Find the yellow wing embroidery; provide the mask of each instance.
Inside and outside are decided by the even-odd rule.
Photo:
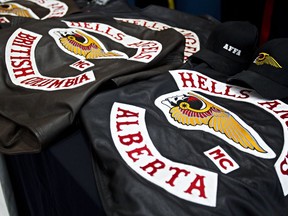
[[[93,59],[101,57],[116,56],[120,56],[119,54],[112,52],[105,52],[98,42],[92,38],[88,35],[76,30],[75,34],[71,34],[60,38],[60,42],[65,48],[71,52],[75,53],[77,55],[83,56],[87,59]]]
[[[16,15],[16,16],[27,17],[32,17],[28,11],[23,8],[18,7],[18,5],[16,4],[11,3],[7,3],[5,4],[1,4],[0,7],[0,13]]]
[[[213,104],[201,97],[191,93],[189,94],[195,97],[206,105],[201,109],[194,109],[186,102],[180,102],[178,106],[175,106],[170,109],[170,113],[172,118],[179,123],[189,126],[206,125],[211,128],[215,131],[224,134],[228,138],[239,144],[246,149],[248,148],[263,153],[267,152],[261,148],[257,142],[249,132],[230,114],[214,104]]]
[[[256,65],[260,65],[267,64],[277,68],[282,68],[282,67],[273,57],[268,54],[264,52],[260,52],[262,53],[259,53],[258,57],[254,60],[254,62]]]
[[[214,131],[219,132],[226,135],[229,139],[233,140],[236,143],[240,144],[243,148],[247,149],[248,148],[252,150],[257,150],[258,152],[265,153],[266,151],[261,148],[256,141],[246,129],[238,122],[237,122],[235,118],[226,112],[222,112],[220,116],[219,115],[215,115],[209,120],[208,125],[211,129],[212,127]]]

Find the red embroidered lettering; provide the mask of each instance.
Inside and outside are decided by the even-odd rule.
[[[280,170],[283,175],[288,175],[288,164],[287,163],[288,153],[282,162],[281,162],[280,166]]]
[[[137,118],[139,117],[139,113],[136,113],[129,110],[125,110],[121,108],[118,108],[116,118],[119,119],[117,118],[130,117],[137,117]],[[121,114],[118,113],[121,112]]]
[[[143,136],[142,138],[141,132],[137,132],[139,133],[133,134],[124,135],[122,136],[118,135],[119,141],[122,143],[120,144],[127,145],[131,145],[133,143],[141,143],[143,140]]]
[[[142,167],[139,167],[145,171],[148,169],[152,170],[150,172],[148,171],[147,173],[152,176],[160,169],[163,169],[165,166],[165,164],[161,161],[157,159],[156,160]]]
[[[194,79],[192,77],[192,73],[187,73],[185,74],[189,77],[184,77],[184,72],[179,72],[179,74],[181,77],[181,79],[183,83],[183,87],[191,87],[196,88],[195,84],[194,83]],[[188,83],[190,84],[187,84]]]
[[[205,189],[204,180],[205,176],[201,176],[197,174],[196,173],[196,178],[191,183],[189,187],[185,192],[186,193],[192,194],[192,190],[198,190],[199,192],[199,197],[206,198],[207,198],[205,194]]]
[[[127,151],[128,156],[134,161],[132,162],[134,162],[140,159],[138,158],[133,157],[133,154],[137,154],[138,156],[141,155],[146,152],[148,154],[146,155],[152,156],[153,156],[153,155],[146,145],[144,147],[133,149],[135,150]]]
[[[116,122],[116,124],[117,132],[122,131],[121,126],[125,125],[123,126],[129,126],[135,124],[133,125],[138,125],[139,124],[138,121],[137,119],[137,121],[129,122],[128,121],[122,122]]]
[[[166,181],[166,183],[172,186],[175,186],[174,181],[179,177],[180,173],[182,173],[186,176],[190,173],[189,171],[175,167],[170,167],[169,171],[170,169],[170,171],[174,170],[175,172],[172,176],[170,180]]]

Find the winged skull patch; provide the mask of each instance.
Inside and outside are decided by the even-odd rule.
[[[265,64],[278,68],[282,68],[282,66],[271,56],[267,53],[263,52],[261,52],[261,54],[260,52],[258,56],[254,61],[254,63],[257,65],[261,65]]]
[[[17,16],[24,17],[39,19],[39,18],[32,10],[17,3],[7,2],[5,3],[0,4],[0,14],[7,15]]]
[[[127,58],[127,55],[121,52],[112,50],[113,51],[108,51],[105,47],[101,42],[101,41],[89,34],[83,31],[78,29],[69,28],[67,29],[53,29],[48,32],[55,40],[57,44],[63,51],[72,55],[80,59],[89,59],[112,58]]]
[[[188,92],[186,93],[169,95],[159,97],[154,103],[163,111],[170,123],[180,128],[191,130],[203,130],[225,139],[229,143],[240,150],[245,151],[260,157],[271,158],[275,157],[275,154],[261,138],[259,134],[233,113],[221,107],[215,103],[193,92]]]

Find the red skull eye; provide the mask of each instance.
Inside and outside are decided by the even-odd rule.
[[[265,59],[265,55],[262,53],[261,52],[258,56],[258,60],[261,61]]]
[[[188,102],[193,101],[195,101],[199,99],[193,96],[190,96],[187,100]]]

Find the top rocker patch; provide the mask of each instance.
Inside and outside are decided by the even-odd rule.
[[[152,30],[160,31],[163,30],[167,29],[172,28],[182,34],[185,38],[186,42],[185,41],[184,56],[184,62],[186,62],[189,57],[194,54],[200,50],[200,42],[198,37],[197,34],[190,30],[183,29],[176,27],[170,26],[166,24],[159,22],[146,20],[142,19],[122,18],[114,18],[117,20],[124,22],[131,23],[136,25],[143,26]]]

